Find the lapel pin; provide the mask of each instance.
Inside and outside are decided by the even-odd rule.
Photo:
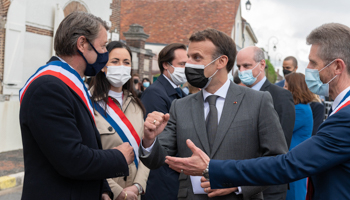
[[[236,100],[234,103],[235,104],[237,104]]]

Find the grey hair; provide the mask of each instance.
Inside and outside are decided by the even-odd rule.
[[[73,12],[66,17],[60,24],[56,32],[54,42],[54,49],[58,56],[71,56],[77,54],[77,41],[80,36],[85,36],[87,40],[88,40],[92,43],[97,38],[102,26],[107,32],[109,29],[107,23],[100,18],[93,15],[89,13],[83,12]]]
[[[317,54],[325,63],[325,65],[338,58],[343,60],[347,68],[348,75],[350,72],[350,28],[342,24],[336,23],[329,23],[321,26],[313,30],[307,37],[307,44],[312,45],[319,45],[319,49]]]
[[[261,60],[265,60],[265,58],[263,50],[257,47],[255,48],[254,49],[254,53],[253,60],[256,62],[260,62]]]

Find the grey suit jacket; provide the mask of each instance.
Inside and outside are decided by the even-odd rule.
[[[288,151],[287,147],[282,129],[279,122],[278,116],[273,106],[271,97],[269,93],[257,91],[231,83],[227,94],[212,151],[210,151],[205,123],[203,96],[201,92],[173,101],[170,111],[170,118],[165,129],[157,138],[150,155],[144,156],[140,147],[140,158],[143,163],[151,169],[155,169],[163,165],[167,155],[183,157],[189,157],[193,154],[186,144],[186,139],[191,139],[195,145],[208,154],[211,159],[218,159],[222,160],[231,159],[239,160],[259,157],[264,156],[272,156],[285,153]],[[178,198],[191,200],[202,199],[210,199],[205,195],[194,195],[190,179],[186,174],[180,174],[179,181],[179,189]],[[262,198],[261,191],[267,187],[248,186],[242,188],[243,197],[234,193],[224,196],[211,199],[252,199],[256,197]]]

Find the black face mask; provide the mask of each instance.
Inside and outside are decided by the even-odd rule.
[[[84,74],[84,75],[89,76],[94,76],[101,71],[101,69],[105,66],[108,61],[109,57],[109,53],[107,52],[103,53],[99,53],[90,42],[91,41],[87,40],[88,41],[90,45],[96,53],[97,54],[97,58],[95,62],[95,63],[92,64],[88,63],[82,52],[79,50],[78,49],[78,53],[82,56],[86,63],[86,68]]]
[[[283,69],[283,73],[285,77],[287,75],[291,73],[293,72],[288,70]]]
[[[138,79],[135,79],[133,80],[135,85],[136,84],[139,82]]]
[[[204,88],[207,84],[209,80],[209,79],[204,76],[204,69],[197,69],[189,67],[185,67],[185,74],[188,82],[193,86],[199,88]]]

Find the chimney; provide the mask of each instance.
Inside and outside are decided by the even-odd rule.
[[[144,32],[143,26],[136,24],[132,24],[127,32],[124,32],[123,34],[126,39],[127,46],[128,45],[136,48],[145,49],[145,42],[149,37],[149,35]]]

